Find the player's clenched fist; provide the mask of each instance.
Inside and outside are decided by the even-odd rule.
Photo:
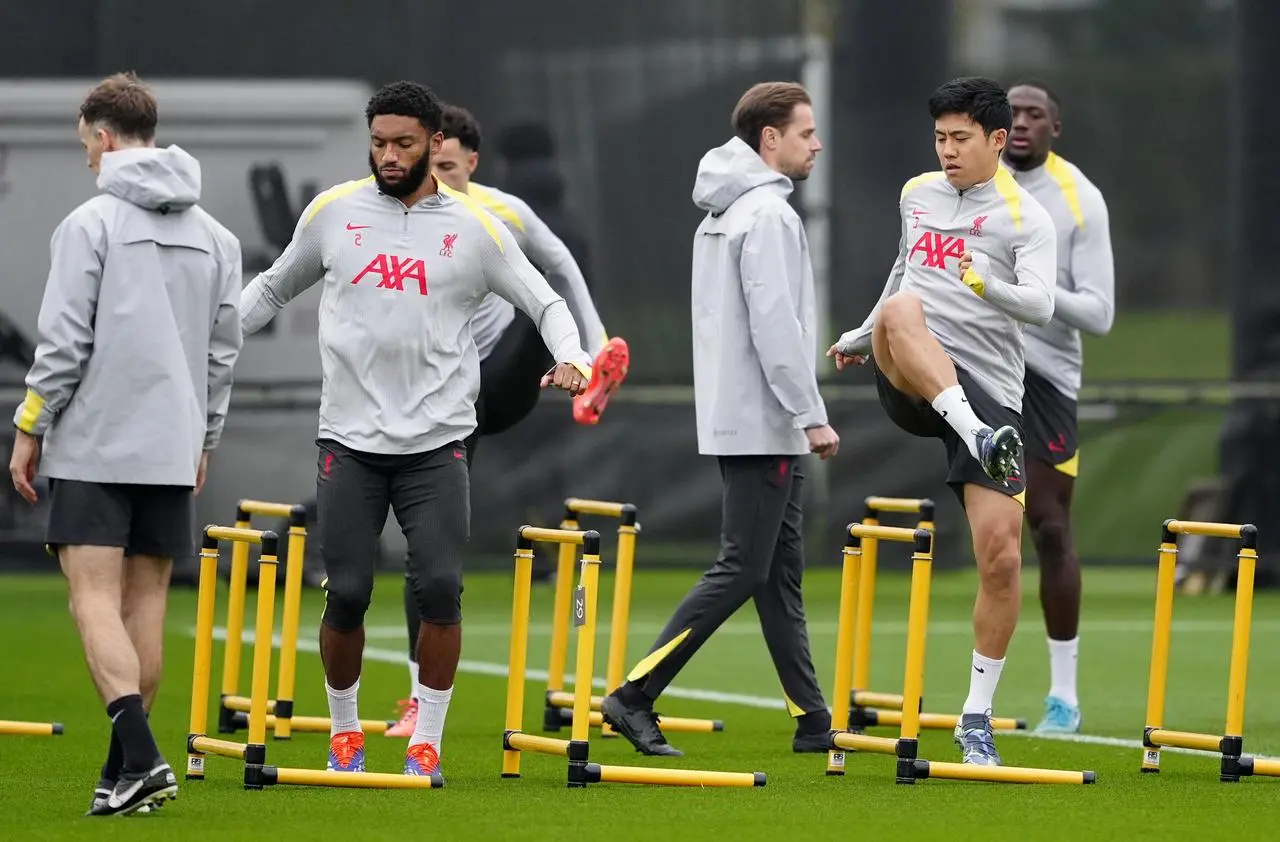
[[[550,386],[567,391],[572,398],[584,393],[590,379],[571,363],[558,363],[552,370],[543,376],[541,384],[544,388]]]

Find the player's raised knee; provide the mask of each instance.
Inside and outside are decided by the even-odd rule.
[[[883,303],[877,321],[883,324],[887,330],[897,330],[925,325],[925,315],[921,299],[915,293],[907,291],[900,291],[888,297]]]
[[[455,625],[461,621],[461,603],[462,583],[460,574],[442,571],[416,580],[415,593],[419,606],[421,619],[425,622],[438,625]]]

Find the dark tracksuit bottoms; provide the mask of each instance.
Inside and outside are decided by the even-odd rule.
[[[719,456],[722,479],[721,549],[716,561],[686,595],[644,659],[633,670],[628,683],[651,701],[658,697],[710,636],[749,599],[754,601],[763,634],[793,717],[827,710],[810,655],[801,585],[804,562],[802,531],[802,499],[804,480],[800,456]]]

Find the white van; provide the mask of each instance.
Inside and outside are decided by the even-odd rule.
[[[368,132],[364,109],[373,90],[359,81],[307,79],[286,80],[145,79],[159,98],[158,145],[178,144],[196,157],[202,166],[202,206],[242,240],[246,282],[272,262],[291,237],[297,217],[311,197],[331,185],[368,174]],[[207,485],[199,500],[201,523],[231,523],[237,499],[248,497],[283,502],[301,502],[315,496],[316,421],[320,374],[317,346],[318,285],[291,304],[267,329],[247,339],[235,373],[236,383],[223,441],[212,461]],[[0,333],[6,320],[32,343],[49,265],[49,239],[57,224],[77,205],[97,193],[76,133],[79,104],[98,80],[0,80]],[[40,546],[44,515],[0,487],[0,544]],[[0,361],[0,411],[11,416],[23,396],[24,364]],[[8,434],[0,434],[0,454],[8,461]]]

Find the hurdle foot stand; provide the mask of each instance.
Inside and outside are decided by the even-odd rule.
[[[919,757],[918,735],[928,715],[935,724],[953,727],[958,717],[921,714],[933,544],[933,530],[919,526],[913,529],[864,523],[850,523],[844,552],[836,651],[835,699],[848,699],[863,719],[850,723],[850,706],[834,705],[827,775],[843,775],[849,751],[895,756],[895,782],[908,786],[929,778],[1009,783],[1090,784],[1097,780],[1094,772],[998,766],[932,761]],[[851,690],[855,660],[852,656],[856,645],[855,609],[867,592],[862,543],[868,539],[913,544],[904,685],[902,695],[876,693],[856,694]],[[868,725],[873,714],[876,718],[874,724],[888,724],[887,718],[900,726],[897,739],[853,733],[852,727]],[[877,711],[859,706],[857,701],[897,705],[897,711]],[[1017,724],[1012,719],[1000,724]],[[866,614],[857,614],[860,623]]]
[[[624,783],[708,787],[754,787],[765,785],[765,774],[601,765],[590,762],[588,742],[592,721],[602,714],[592,708],[592,678],[594,669],[597,604],[600,558],[600,534],[593,530],[552,529],[524,526],[518,530],[514,561],[515,573],[501,777],[520,778],[521,754],[529,752],[561,756],[567,759],[567,788],[580,789],[596,783]],[[557,598],[557,606],[570,607],[577,640],[576,663],[569,741],[523,733],[533,548],[535,541],[582,548],[579,578],[571,599]],[[567,656],[567,618],[560,644]],[[562,581],[567,592],[572,559],[571,554],[569,572]],[[552,693],[548,693],[545,700],[553,702]]]
[[[1146,719],[1143,735],[1142,773],[1159,773],[1162,747],[1173,747],[1220,754],[1219,781],[1236,784],[1243,777],[1255,775],[1280,776],[1280,762],[1254,758],[1243,755],[1243,730],[1254,582],[1257,559],[1257,528],[1252,524],[1236,524],[1168,519],[1163,522],[1161,542],[1158,553],[1156,598]],[[1178,537],[1182,535],[1233,539],[1238,543],[1236,588],[1225,727],[1222,736],[1163,728],[1178,548]]]

